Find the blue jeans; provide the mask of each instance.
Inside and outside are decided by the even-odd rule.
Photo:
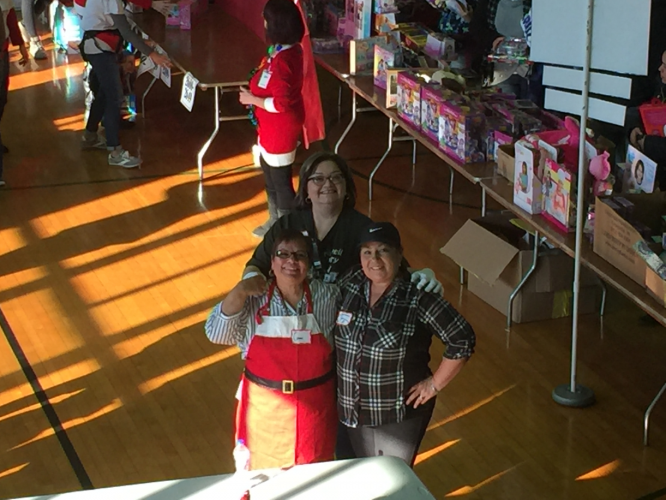
[[[121,108],[123,100],[123,91],[120,76],[120,69],[117,59],[117,55],[112,53],[103,53],[86,55],[92,67],[90,79],[97,78],[95,86],[91,82],[94,98],[90,110],[86,130],[93,133],[97,132],[100,123],[104,118],[106,141],[109,149],[114,148],[120,145],[119,134],[121,115]]]

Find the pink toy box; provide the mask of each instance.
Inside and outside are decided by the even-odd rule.
[[[427,84],[422,86],[421,91],[421,130],[426,136],[436,142],[439,142],[439,121],[441,105],[447,102],[454,102],[459,104],[463,104],[464,98],[458,94],[437,84]]]
[[[440,148],[450,155],[464,163],[476,163],[485,161],[486,157],[484,153],[485,148],[486,128],[486,118],[483,112],[476,107],[462,106],[452,102],[445,102],[440,105],[439,115],[439,134],[438,138]]]
[[[184,30],[190,30],[195,22],[208,10],[208,0],[181,0],[173,6],[166,20],[166,24],[169,26],[178,26]]]

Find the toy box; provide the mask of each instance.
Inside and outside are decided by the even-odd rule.
[[[374,85],[384,89],[387,89],[387,70],[401,65],[402,61],[399,47],[381,45],[381,44],[374,45],[374,60],[373,75]]]
[[[378,14],[375,16],[374,27],[376,32],[380,34],[389,32],[394,30],[397,26],[396,17],[395,13],[388,13],[386,14]]]
[[[427,84],[422,86],[421,91],[421,130],[427,137],[437,142],[439,141],[439,125],[440,109],[442,105],[447,102],[462,104],[464,100],[462,96],[437,84]]]
[[[453,102],[444,102],[440,104],[439,117],[439,127],[438,140],[440,148],[450,155],[464,163],[475,163],[485,161],[485,151],[486,121],[485,116],[480,109],[472,106],[460,105]]]
[[[513,200],[516,205],[530,214],[541,214],[543,205],[542,181],[543,173],[540,169],[540,150],[523,140],[519,140],[515,145],[514,195]]]
[[[384,36],[377,36],[368,38],[356,40],[350,40],[349,45],[350,67],[350,72],[352,75],[365,72],[369,73],[373,70],[374,62],[374,49],[377,44],[383,47],[387,47],[387,38]]]
[[[169,26],[178,26],[184,30],[190,30],[197,19],[198,20],[208,9],[208,0],[180,0],[178,3],[174,4],[166,19],[166,24]]]
[[[634,193],[653,193],[655,186],[657,164],[652,160],[630,145],[627,152],[625,173],[623,180],[623,192]]]
[[[574,229],[576,222],[575,220],[576,216],[575,205],[573,197],[572,186],[575,186],[575,176],[567,169],[549,158],[545,162],[545,168],[542,185],[543,201],[543,210],[542,215],[559,229],[564,232],[568,232]]]
[[[423,50],[429,56],[437,60],[451,61],[454,60],[456,55],[455,50],[455,40],[438,33],[431,33],[427,35],[426,44]]]
[[[353,18],[355,31],[354,35],[354,39],[362,39],[370,37],[372,24],[371,25],[372,11],[372,0],[353,0],[354,6],[353,8],[354,14]],[[348,4],[351,0],[347,0]]]
[[[374,14],[380,14],[395,13],[399,11],[398,7],[396,4],[396,0],[374,0]]]
[[[425,82],[418,76],[410,72],[400,72],[397,76],[397,110],[398,116],[407,122],[415,128],[420,130],[421,122],[421,105],[420,101],[421,85]]]

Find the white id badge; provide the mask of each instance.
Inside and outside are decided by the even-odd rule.
[[[295,329],[291,331],[292,335],[292,342],[295,344],[311,344],[311,331],[306,329]]]
[[[346,326],[350,324],[352,318],[352,314],[350,312],[340,311],[337,318],[336,324],[344,326]]]
[[[268,70],[263,70],[260,79],[258,83],[258,87],[264,89],[266,89],[272,75],[271,74]]]

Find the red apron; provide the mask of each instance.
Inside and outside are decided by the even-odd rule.
[[[268,316],[270,302],[276,286],[274,281],[269,287],[267,301],[257,313],[257,328],[248,350],[236,418],[236,439],[244,439],[250,451],[252,470],[277,467],[286,467],[333,459],[336,438],[337,418],[331,346],[322,333],[312,312],[312,301],[309,287],[305,282],[304,289],[307,305],[307,314],[299,316]]]

